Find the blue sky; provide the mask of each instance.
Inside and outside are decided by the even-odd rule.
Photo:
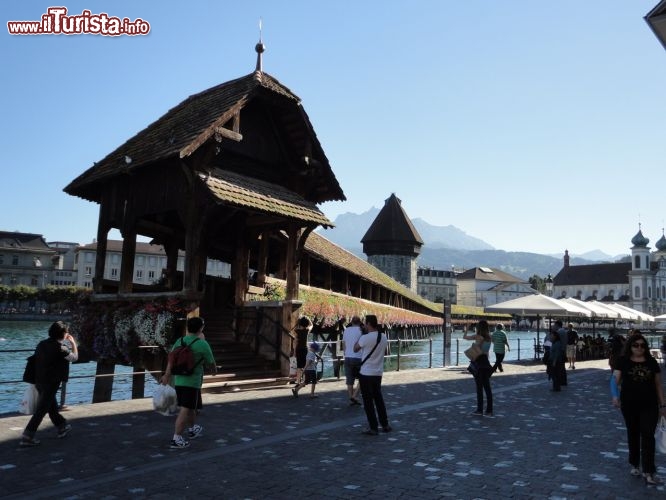
[[[1,3],[0,68],[0,144],[3,154],[0,229],[44,234],[45,239],[89,243],[96,235],[98,205],[68,196],[61,190],[79,174],[191,94],[254,71],[259,17],[263,18],[264,69],[300,96],[348,201],[321,205],[330,220],[345,212],[362,213],[396,193],[410,217],[419,217],[435,225],[452,225],[502,250],[578,254],[598,248],[609,254],[627,253],[639,222],[652,245],[661,235],[666,213],[663,201],[666,113],[666,53],[642,18],[658,0],[561,0],[556,3],[530,0],[330,1],[87,1],[58,2],[77,15],[83,10],[150,22],[150,35],[133,37],[74,35],[11,36],[7,33],[6,20],[39,20],[52,3],[37,1],[5,1]]]

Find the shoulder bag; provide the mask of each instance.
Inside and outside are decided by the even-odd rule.
[[[361,365],[362,366],[368,359],[373,353],[375,351],[381,340],[381,334],[378,330],[377,335],[377,341],[373,348],[367,356],[362,360]]]
[[[476,361],[477,358],[482,354],[482,350],[478,343],[474,342],[469,348],[464,351],[465,356],[467,356],[470,361]]]

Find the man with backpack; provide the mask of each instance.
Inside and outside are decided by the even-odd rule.
[[[170,447],[176,449],[181,449],[189,446],[189,440],[202,436],[203,426],[194,423],[202,384],[204,365],[212,368],[214,374],[216,370],[216,364],[209,344],[203,338],[204,320],[199,317],[192,317],[187,320],[187,334],[176,341],[169,355],[168,363],[164,374],[161,379],[162,385],[168,385],[173,375],[177,399],[180,410],[176,419],[174,435]]]

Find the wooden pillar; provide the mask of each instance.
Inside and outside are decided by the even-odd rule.
[[[97,232],[97,242],[95,268],[93,280],[93,289],[95,293],[101,293],[103,290],[103,282],[107,249],[108,233],[110,229],[109,211],[108,204],[103,200],[100,206],[100,209]]]
[[[300,264],[297,259],[297,250],[302,230],[292,225],[287,231],[288,237],[287,246],[287,250],[285,258],[286,274],[286,300],[298,300],[298,292],[300,269]]]
[[[178,253],[179,249],[177,244],[173,241],[169,241],[164,244],[167,257],[166,276],[166,290],[175,290],[176,284],[176,280],[178,260]]]
[[[235,306],[241,306],[245,300],[245,296],[248,286],[249,248],[245,237],[241,235],[237,241],[235,258],[232,267],[232,275],[235,285],[234,300]]]
[[[266,281],[268,262],[269,236],[271,234],[267,231],[262,233],[260,242],[258,260],[258,264],[256,286],[265,286]]]
[[[136,249],[136,231],[133,227],[126,229],[123,233],[123,240],[121,265],[119,291],[121,293],[131,293],[133,286],[133,278]]]
[[[327,290],[331,290],[332,280],[332,266],[329,264],[325,264],[324,277],[324,284],[323,288]]]
[[[308,286],[311,284],[310,277],[310,267],[311,261],[309,255],[304,255],[301,262],[300,277],[301,283]]]
[[[183,287],[183,291],[200,291],[203,287],[202,276],[205,276],[205,263],[202,267],[202,262],[205,262],[205,255],[202,230],[203,228],[203,216],[196,210],[194,209],[189,212],[190,216],[186,231],[185,244],[186,242]]]
[[[97,361],[96,375],[93,393],[93,403],[106,402],[111,401],[113,382],[113,375],[115,371],[115,363],[102,359]]]
[[[132,386],[132,399],[140,399],[144,397],[145,379],[145,375],[143,365],[143,363],[138,362],[133,365]]]

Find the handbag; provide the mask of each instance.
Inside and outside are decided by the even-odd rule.
[[[480,346],[475,342],[469,348],[464,351],[465,356],[471,361],[476,361],[477,358],[482,354],[482,350]]]
[[[655,432],[655,448],[659,453],[666,454],[666,417],[661,416]]]
[[[475,377],[478,375],[479,371],[477,364],[473,361],[471,361],[468,366],[467,369],[467,371]]]
[[[30,384],[35,384],[35,355],[33,354],[27,358],[26,365],[24,371],[22,380]]]

